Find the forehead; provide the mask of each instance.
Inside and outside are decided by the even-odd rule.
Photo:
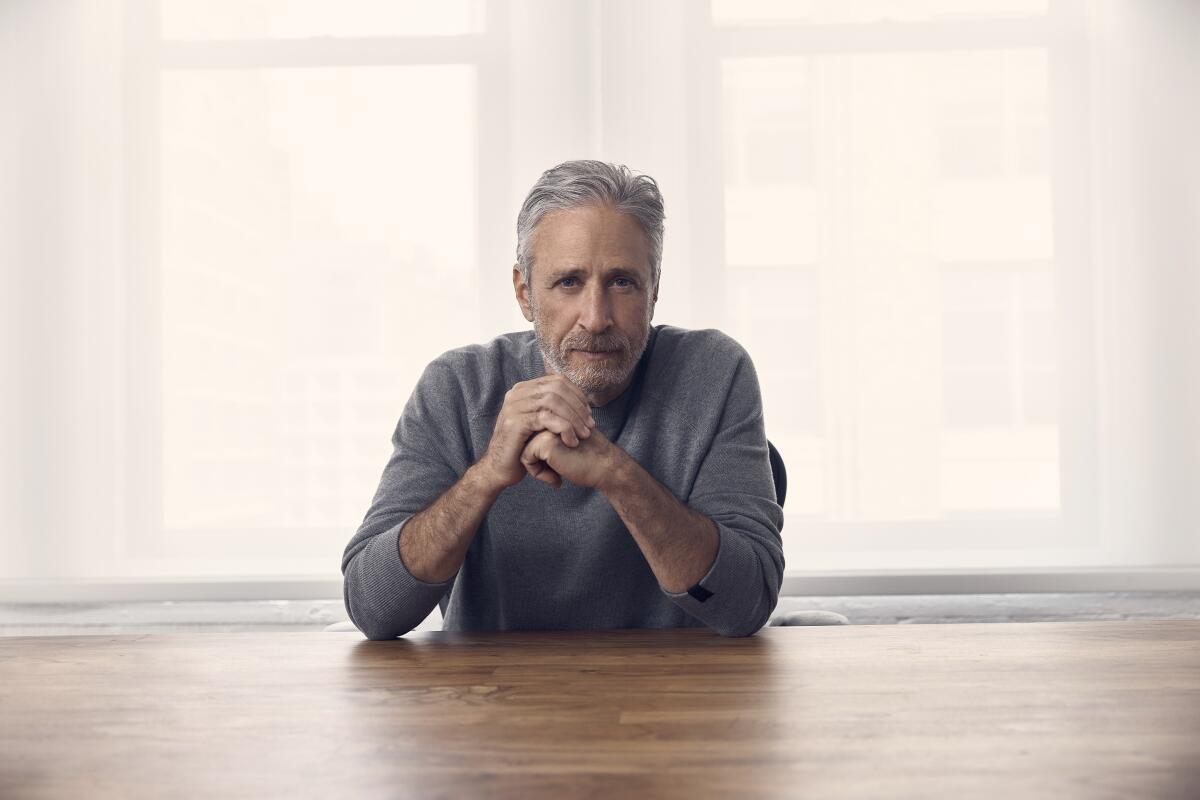
[[[649,274],[650,249],[648,240],[634,216],[604,206],[586,206],[579,208],[552,212],[543,217],[536,227],[531,242],[535,263],[555,268],[567,266],[582,268],[597,268],[609,266],[622,266]]]

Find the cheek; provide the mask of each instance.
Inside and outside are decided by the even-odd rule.
[[[618,306],[620,317],[626,327],[636,327],[644,324],[650,315],[653,305],[644,298],[638,297],[632,297]]]
[[[563,339],[569,331],[570,327],[569,315],[565,313],[564,309],[556,307],[544,303],[538,305],[535,315],[535,319],[539,326],[543,329],[550,339],[557,343]]]

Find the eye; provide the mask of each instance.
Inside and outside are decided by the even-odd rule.
[[[616,282],[619,288],[629,288],[634,286],[634,283],[630,279],[622,277],[613,279],[615,284]]]
[[[567,284],[571,283],[572,284],[578,279],[571,277],[559,279],[559,285],[561,285],[565,288],[572,288]]]

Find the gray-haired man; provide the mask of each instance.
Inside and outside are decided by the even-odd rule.
[[[662,198],[653,178],[598,161],[571,161],[544,172],[527,197],[518,218],[517,263],[512,272],[516,299],[533,329],[449,351],[428,365],[401,415],[377,494],[342,558],[346,607],[354,624],[371,639],[390,639],[410,631],[440,603],[446,630],[709,627],[726,636],[749,636],[765,624],[777,602],[784,566],[781,539],[782,513],[773,489],[757,376],[746,350],[720,331],[650,326],[658,293],[664,219]]]

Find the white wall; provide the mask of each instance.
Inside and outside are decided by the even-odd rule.
[[[1195,144],[1200,138],[1200,8],[1188,2],[1106,2],[1097,9],[1102,24],[1095,46],[1099,69],[1095,119],[1100,142],[1094,157],[1095,269],[1101,291],[1096,319],[1103,476],[1100,504],[1103,529],[1116,561],[1197,563],[1200,557],[1200,379],[1200,161]]]

